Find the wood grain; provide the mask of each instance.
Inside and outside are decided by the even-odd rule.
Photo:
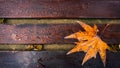
[[[76,32],[80,30],[83,30],[81,26],[78,24],[28,24],[12,25],[6,25],[0,24],[0,44],[54,44],[58,43],[60,44],[73,43],[78,40],[72,39],[64,39],[64,37]],[[108,25],[110,26],[106,28],[104,32],[103,31],[104,27],[105,29],[106,24],[97,24],[99,31],[98,35],[106,42],[109,44],[119,44],[120,42],[120,29],[119,31],[120,27],[119,28],[120,24],[114,24]],[[89,25],[94,25],[92,24],[91,24]]]
[[[118,0],[99,0],[101,1],[95,0],[84,0],[86,1],[82,0],[0,0],[0,18],[120,18],[120,8],[119,10],[120,5],[120,1]]]

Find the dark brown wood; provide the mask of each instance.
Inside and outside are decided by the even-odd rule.
[[[119,10],[120,5],[120,1],[118,0],[98,0],[100,1],[96,0],[0,0],[0,18],[120,18],[120,8]]]
[[[86,62],[83,66],[81,64],[84,57],[84,53],[83,52],[75,53],[70,55],[66,55],[66,52],[64,51],[43,51],[39,52],[35,51],[22,51],[12,52],[14,51],[2,52],[1,50],[0,55],[0,67],[3,68],[88,68],[86,67],[93,68],[103,68],[103,67],[100,57],[97,55],[96,59],[91,59]],[[104,68],[119,68],[120,66],[120,52],[113,53],[111,52],[107,52],[107,56],[106,59],[107,57],[106,63],[106,67]]]
[[[28,24],[12,25],[6,25],[0,24],[0,44],[50,44],[61,43],[59,44],[68,43],[73,43],[78,40],[72,39],[64,39],[64,37],[76,32],[80,30],[83,30],[79,24]],[[109,44],[119,44],[120,42],[120,24],[113,24],[109,25],[104,32],[102,32],[106,25],[104,24],[97,24],[99,31],[99,35],[103,40]]]

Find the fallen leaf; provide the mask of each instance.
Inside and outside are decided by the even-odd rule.
[[[68,52],[67,55],[75,52],[79,52],[82,51],[86,53],[86,54],[83,60],[82,65],[87,61],[92,58],[94,58],[92,57],[96,58],[96,54],[99,53],[102,61],[105,67],[106,57],[106,49],[110,50],[109,46],[103,41],[101,39],[97,34],[97,32],[100,30],[98,30],[96,25],[95,25],[92,27],[80,21],[78,23],[83,27],[85,31],[80,31],[65,37],[66,39],[71,38],[79,39],[77,40],[79,41],[75,43],[76,45],[73,49]]]

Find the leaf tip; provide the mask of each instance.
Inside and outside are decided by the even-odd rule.
[[[72,34],[71,35],[64,37],[64,39],[75,38],[75,36],[76,35]]]
[[[69,52],[65,55],[67,55],[71,54],[71,52]]]

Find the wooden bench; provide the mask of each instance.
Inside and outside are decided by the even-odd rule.
[[[104,18],[115,19],[120,18],[120,1],[118,0],[99,0],[101,1],[93,0],[45,0],[0,0],[0,18],[37,18],[48,19],[46,18],[53,19],[62,19],[66,18],[67,19],[86,18]],[[16,25],[4,24],[0,24],[0,44],[70,44],[77,40],[68,39],[64,39],[64,37],[68,35],[78,31],[81,29],[80,25],[76,24],[24,24]],[[62,52],[55,51],[57,52],[41,51],[43,52],[35,51],[18,51],[13,53],[13,51],[0,51],[0,67],[5,68],[60,68],[78,68],[82,67],[82,68],[86,67],[95,68],[103,68],[102,64],[99,57],[96,61],[94,60],[91,64],[91,60],[84,66],[80,66],[83,57],[80,56],[85,54],[81,53],[77,53],[67,56],[66,57],[65,52],[61,51]],[[102,38],[105,41],[109,44],[119,44],[120,42],[120,24],[110,24],[110,25],[102,35],[102,31],[106,24],[97,24],[99,30],[100,30],[99,34]],[[107,52],[107,59],[106,68],[119,68],[120,66],[119,60],[120,58],[120,53],[118,52],[114,53],[110,52]],[[89,24],[92,25],[94,24]]]

